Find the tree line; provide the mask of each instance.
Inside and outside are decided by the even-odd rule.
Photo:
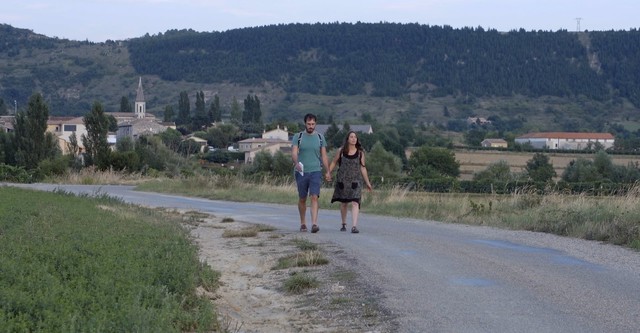
[[[229,158],[229,154],[216,151],[201,153],[179,131],[170,129],[156,135],[142,136],[134,141],[129,138],[120,138],[113,150],[107,141],[107,134],[113,127],[113,117],[105,114],[101,103],[96,101],[83,119],[88,133],[78,138],[73,133],[64,155],[54,134],[47,132],[48,107],[41,94],[35,94],[30,97],[27,109],[18,113],[15,118],[13,132],[0,132],[0,179],[14,181],[35,181],[51,175],[64,174],[70,170],[93,167],[103,170],[111,169],[150,174],[188,175],[197,172],[196,160],[203,159],[223,163],[220,159]],[[616,166],[604,150],[598,151],[593,160],[579,158],[571,162],[560,177],[560,182],[554,183],[553,179],[557,176],[547,154],[536,153],[521,173],[511,172],[508,163],[500,161],[475,174],[472,182],[458,181],[460,167],[450,143],[434,137],[427,139],[409,130],[403,137],[399,132],[407,128],[406,124],[384,125],[375,124],[377,129],[374,134],[360,133],[359,138],[366,152],[371,179],[380,184],[409,186],[419,190],[484,192],[490,186],[492,193],[497,185],[504,191],[530,185],[582,188],[587,184],[592,188],[620,190],[610,184],[631,184],[640,178],[640,167],[636,164]],[[244,101],[244,115],[237,116],[236,122],[201,128],[193,127],[194,135],[206,139],[209,144],[219,144],[222,137],[229,142],[248,135],[240,126],[250,124],[251,129],[279,126],[275,124],[264,125],[260,123],[259,98],[249,95]],[[241,167],[239,172],[249,179],[264,177],[279,177],[290,180],[291,172],[290,159],[281,152],[274,154],[263,152],[257,154],[253,163]],[[330,154],[338,150],[351,126],[347,123],[339,127],[330,119],[326,119],[333,124],[325,134]],[[407,159],[404,150],[410,144],[421,144]],[[219,100],[214,98],[210,104],[214,110]],[[197,108],[205,109],[204,101],[196,103]],[[197,112],[192,115],[190,124],[199,117]],[[292,124],[292,131],[298,131],[297,124]],[[79,141],[84,147],[84,151],[79,150]],[[203,94],[197,93],[197,99],[201,99]]]
[[[560,30],[555,32],[515,30],[504,33],[493,29],[444,27],[414,24],[370,23],[284,24],[217,32],[196,32],[192,30],[172,30],[156,35],[132,39],[128,42],[132,64],[139,73],[158,75],[164,79],[211,83],[229,81],[247,84],[258,84],[266,80],[278,83],[288,91],[327,95],[364,94],[366,83],[372,83],[374,96],[401,96],[417,85],[429,83],[435,87],[422,91],[435,96],[467,94],[478,96],[505,96],[522,95],[536,97],[549,95],[563,97],[585,96],[599,101],[619,97],[628,98],[639,106],[636,69],[640,66],[637,58],[639,34],[638,30],[583,33],[590,37],[590,49],[582,44],[577,33]],[[589,53],[597,53],[601,67],[593,68],[590,64]]]

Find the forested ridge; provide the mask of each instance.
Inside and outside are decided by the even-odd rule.
[[[446,26],[385,23],[321,23],[315,24],[284,24],[231,30],[222,32],[198,32],[191,30],[176,30],[119,41],[96,43],[55,38],[35,34],[30,30],[0,25],[0,105],[6,111],[15,100],[19,108],[35,90],[42,92],[54,115],[84,115],[95,100],[103,101],[107,111],[116,111],[122,95],[133,99],[139,75],[154,80],[148,90],[148,111],[158,114],[168,105],[176,105],[181,91],[220,93],[219,83],[248,88],[221,96],[222,107],[228,109],[232,98],[244,98],[249,93],[259,90],[265,117],[300,118],[290,110],[314,110],[315,101],[300,101],[309,96],[360,96],[358,100],[335,106],[325,101],[319,112],[345,112],[338,109],[352,109],[366,97],[374,104],[361,106],[373,113],[389,113],[387,101],[396,100],[409,117],[436,118],[446,124],[447,117],[462,118],[476,114],[516,117],[524,113],[531,122],[533,114],[555,119],[546,123],[569,129],[602,129],[595,125],[620,114],[618,121],[632,120],[640,105],[640,34],[637,30],[584,32],[515,30],[507,32],[477,28],[456,29]],[[524,104],[519,101],[501,105],[486,102],[515,96],[535,99]],[[276,96],[275,91],[264,88],[265,82],[284,93]],[[556,98],[543,106],[540,98]]]
[[[582,95],[599,101],[622,96],[640,106],[640,77],[637,73],[640,50],[640,33],[636,31],[617,31],[584,33],[590,41],[588,49],[579,39],[580,33],[564,31],[513,31],[506,33],[478,28],[459,29],[413,24],[393,24],[338,23],[334,24],[292,24],[240,29],[223,32],[202,33],[186,30],[174,30],[158,35],[133,39],[129,43],[132,65],[141,73],[158,75],[167,80],[187,80],[206,83],[228,81],[256,85],[265,80],[279,83],[289,92],[302,92],[327,95],[364,94],[367,82],[373,85],[372,96],[399,96],[413,90],[436,95],[472,94],[476,96],[508,96],[519,94],[534,97],[546,95],[568,97]],[[598,57],[599,64],[590,64],[590,55]]]

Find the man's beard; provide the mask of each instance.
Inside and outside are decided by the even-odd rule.
[[[313,133],[314,129],[315,128],[311,128],[307,127],[306,130],[306,132],[310,134]]]

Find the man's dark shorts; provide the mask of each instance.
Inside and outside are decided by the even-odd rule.
[[[305,198],[309,195],[315,195],[319,197],[320,193],[322,174],[321,170],[316,172],[306,172],[301,176],[299,172],[294,172],[298,190],[299,198]]]

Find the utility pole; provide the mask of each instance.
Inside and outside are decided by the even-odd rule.
[[[14,116],[17,115],[17,100],[14,99]]]
[[[576,17],[577,25],[577,32],[580,32],[581,31],[580,22],[583,19],[579,17],[577,19]]]

